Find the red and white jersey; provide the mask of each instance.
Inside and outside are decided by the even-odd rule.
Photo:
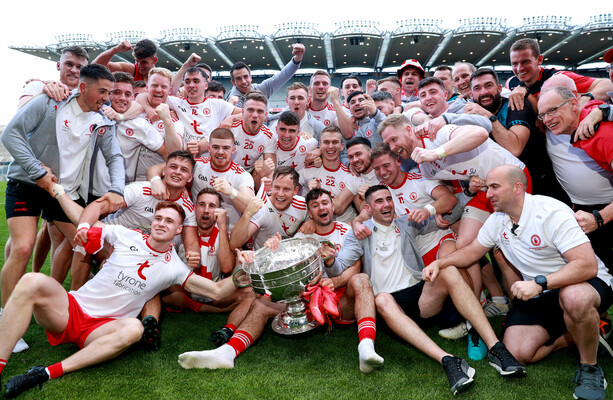
[[[89,315],[96,318],[116,318],[137,317],[146,302],[163,290],[175,284],[183,285],[192,273],[190,269],[182,262],[172,246],[162,253],[150,247],[147,242],[149,236],[139,231],[131,230],[121,226],[112,226],[108,225],[103,228],[101,240],[105,240],[114,246],[114,251],[104,265],[96,275],[78,290],[70,292],[75,298],[83,310]]]
[[[305,167],[305,161],[307,153],[318,148],[318,143],[316,139],[312,138],[306,140],[300,136],[295,146],[290,150],[282,150],[278,143],[276,151],[277,159],[277,167],[288,165],[298,171]]]
[[[164,143],[165,136],[160,135],[155,127],[141,115],[135,119],[127,120],[117,123],[116,128],[116,135],[124,158],[124,162],[126,173],[126,184],[135,181],[139,154],[141,145],[154,152],[160,149]]]
[[[186,143],[193,141],[198,141],[204,138],[208,140],[211,132],[227,117],[233,113],[234,106],[227,102],[219,99],[207,98],[201,103],[192,104],[186,98],[174,96],[168,96],[167,101],[170,107],[176,111],[180,121],[185,125],[185,133],[183,136],[183,144],[185,148]]]
[[[144,181],[138,181],[125,186],[124,193],[124,200],[127,206],[105,218],[104,223],[111,225],[120,225],[130,229],[138,229],[149,234],[154,215],[156,206],[161,200],[155,199],[151,194],[151,186],[150,182]],[[197,226],[194,211],[194,205],[189,197],[184,193],[177,199],[167,199],[178,204],[184,209],[186,216],[182,226]]]
[[[244,129],[242,120],[234,122],[231,130],[234,135],[236,150],[232,157],[234,161],[250,173],[253,171],[255,161],[259,159],[262,154],[267,153],[275,154],[277,150],[277,136],[267,127],[263,125],[256,134],[250,134]]]
[[[346,182],[346,186],[355,196],[359,191],[359,189],[362,184],[367,184],[365,185],[372,186],[379,185],[380,181],[373,168],[369,173],[365,174],[361,174],[358,176],[350,175]]]
[[[210,157],[204,158],[196,158],[196,165],[194,169],[192,185],[192,198],[195,204],[199,192],[206,187],[214,188],[213,184],[215,179],[223,177],[227,180],[234,189],[239,190],[246,186],[254,191],[254,183],[252,175],[246,171],[239,165],[232,161],[225,170],[218,170],[212,165]],[[237,222],[242,214],[236,208],[232,199],[228,195],[221,194],[223,200],[221,205],[227,212],[229,230],[231,230]]]
[[[221,273],[218,259],[219,239],[219,230],[217,226],[214,226],[210,236],[199,235],[200,253],[201,257],[200,262],[200,266],[193,271],[199,275],[214,281],[219,281]]]
[[[469,151],[449,156],[442,159],[431,162],[426,162],[419,165],[420,170],[423,176],[427,179],[452,180],[468,180],[472,176],[478,176],[485,180],[488,172],[492,169],[503,164],[511,164],[517,166],[523,170],[526,165],[505,149],[489,138],[486,141],[474,149]],[[435,140],[431,141],[427,136],[421,139],[423,147],[429,150],[433,150],[448,142],[453,131],[460,127],[450,124],[442,127],[438,132]]]
[[[309,105],[306,111],[326,126],[335,125],[337,119],[336,112],[334,107],[331,103],[327,102],[325,107],[319,110],[315,110]]]
[[[309,182],[313,179],[319,180],[321,188],[327,190],[331,193],[333,200],[344,189],[347,181],[351,176],[348,167],[339,162],[339,166],[334,170],[327,169],[324,165],[318,168],[311,166],[300,170],[300,182],[302,186],[302,195],[305,197],[309,190]],[[337,217],[337,220],[350,224],[357,215],[353,207],[347,207],[346,211],[341,215]]]
[[[423,208],[428,204],[432,204],[434,200],[431,195],[433,190],[438,186],[444,184],[437,180],[428,180],[423,178],[420,174],[403,172],[405,174],[403,182],[397,187],[389,186],[390,191],[394,202],[395,212],[399,217],[408,214],[410,211]],[[441,229],[432,232],[417,236],[416,241],[419,251],[422,256],[438,245],[443,237],[453,231],[446,229]]]
[[[290,205],[286,210],[280,211],[273,206],[272,202],[264,190],[264,186],[262,185],[257,195],[264,203],[263,207],[249,221],[259,229],[253,236],[254,246],[255,249],[262,247],[267,239],[278,233],[284,238],[292,237],[297,231],[302,223],[306,220],[307,214],[307,209],[304,197],[300,196],[294,196]]]
[[[153,151],[146,146],[141,146],[136,170],[136,181],[147,181],[146,172],[149,167],[162,163],[165,163],[165,159],[155,151]],[[152,121],[147,118],[144,113],[140,115],[145,118],[155,129],[164,142],[165,138],[165,126],[163,121]],[[180,137],[184,137],[184,126],[179,120],[173,119],[175,130]]]
[[[329,232],[320,234],[316,232],[308,235],[306,235],[300,232],[296,232],[295,238],[313,238],[321,242],[327,240],[334,244],[337,255],[340,251],[348,234],[353,230],[350,225],[346,223],[338,221],[334,221],[331,228]],[[324,272],[324,276],[328,276],[325,271]]]

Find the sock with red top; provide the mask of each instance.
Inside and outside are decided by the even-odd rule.
[[[370,317],[366,317],[358,320],[358,331],[359,341],[362,341],[364,339],[370,339],[375,340],[376,332],[376,323],[374,318]]]
[[[251,345],[253,341],[251,335],[247,332],[243,330],[237,330],[232,337],[226,344],[233,348],[237,356],[247,349]]]
[[[197,302],[193,300],[186,294],[184,294],[184,297],[183,308],[187,308],[197,313],[202,305],[202,304]]]
[[[63,367],[61,362],[58,362],[58,363],[51,365],[46,368],[46,370],[50,377],[50,379],[54,379],[62,376],[64,373]]]
[[[5,367],[7,363],[7,360],[1,359],[0,360],[0,375],[1,375],[3,370]]]

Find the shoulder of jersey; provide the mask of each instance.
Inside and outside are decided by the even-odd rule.
[[[335,227],[334,225],[335,230],[339,231],[341,234],[342,235],[346,234],[349,229],[349,227],[345,224],[341,222],[337,221],[335,221]]]
[[[241,126],[243,121],[242,119],[240,120],[238,120],[233,123],[232,128],[236,128]]]
[[[267,126],[263,125],[262,126],[260,130],[262,132],[269,138],[271,138],[273,137],[273,133],[272,132]]]
[[[422,175],[418,173],[408,172],[407,171],[407,175],[408,179],[414,180],[418,180],[422,178]]]
[[[233,161],[231,163],[230,169],[238,174],[246,173],[246,171],[240,165]]]
[[[186,192],[183,192],[181,196],[183,207],[186,208],[189,212],[193,211],[195,207],[189,196]]]
[[[345,172],[350,173],[349,167],[342,163],[340,165],[341,170]]]
[[[292,206],[297,209],[306,211],[306,202],[304,198],[300,196],[294,196],[292,200]]]
[[[210,157],[196,157],[195,160],[196,162],[200,162],[206,164],[210,162]]]
[[[333,105],[332,104],[328,102],[326,107],[328,110],[335,111],[335,109]]]

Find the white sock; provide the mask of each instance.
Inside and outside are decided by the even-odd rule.
[[[27,343],[22,339],[24,338],[20,338],[15,345],[12,351],[12,353],[17,353],[25,351],[29,349],[29,347]]]
[[[472,325],[467,319],[466,323],[466,327],[468,331],[472,328]]]
[[[493,296],[492,299],[493,302],[499,304],[507,304],[508,302],[508,298],[507,300],[506,296]]]
[[[185,369],[195,368],[218,369],[224,368],[228,369],[234,367],[235,351],[231,346],[225,344],[218,348],[213,350],[187,352],[179,355],[178,363]]]
[[[359,358],[359,367],[362,372],[366,373],[370,373],[374,369],[383,365],[384,359],[375,352],[374,343],[373,339],[364,339],[360,341],[358,346]]]

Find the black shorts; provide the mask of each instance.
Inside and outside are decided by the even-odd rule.
[[[402,310],[417,324],[422,328],[426,328],[433,324],[440,324],[446,326],[454,326],[464,321],[455,308],[450,296],[446,298],[440,313],[432,317],[426,318],[420,317],[419,300],[422,294],[426,281],[422,281],[410,287],[391,294],[394,299]]]
[[[508,327],[518,325],[536,325],[541,326],[548,332],[551,341],[555,340],[567,331],[562,310],[559,303],[559,289],[553,289],[540,296],[524,301],[515,299],[512,306],[503,322],[503,334]],[[598,310],[600,315],[609,308],[613,301],[613,292],[609,286],[599,278],[593,278],[587,281],[599,294],[601,301]]]
[[[15,180],[8,180],[6,188],[6,195],[5,210],[7,219],[14,217],[31,216],[40,217],[42,211],[42,216],[45,220],[49,221],[70,222],[69,218],[64,213],[58,201],[47,192],[38,186]]]

